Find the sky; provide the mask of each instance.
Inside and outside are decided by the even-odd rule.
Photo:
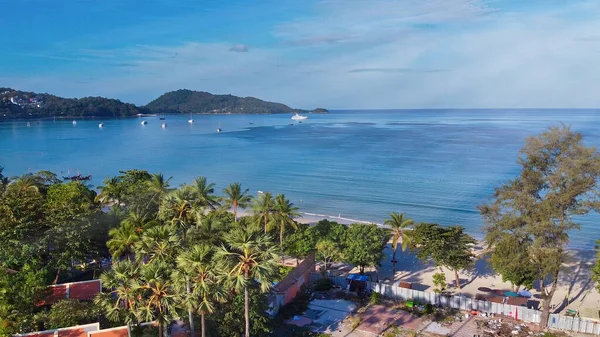
[[[600,108],[600,1],[576,0],[101,0],[0,0],[0,87],[50,93],[66,97],[103,96],[143,105],[165,92],[183,88],[221,94],[255,97],[284,103],[296,108],[365,109],[439,108]]]

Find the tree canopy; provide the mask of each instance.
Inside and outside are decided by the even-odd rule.
[[[540,325],[545,328],[548,321],[551,301],[557,286],[560,267],[568,259],[567,248],[570,230],[579,229],[578,218],[592,211],[600,209],[600,195],[598,184],[600,173],[600,155],[595,148],[586,146],[580,133],[572,131],[567,125],[552,126],[538,136],[528,138],[518,157],[518,163],[521,169],[520,175],[510,180],[495,190],[492,200],[479,208],[486,225],[486,242],[492,247],[508,242],[520,241],[525,243],[527,257],[537,268],[537,276],[544,294],[543,313]],[[546,278],[552,279],[550,288],[546,289],[543,285]],[[512,274],[515,270],[499,268],[501,273]]]

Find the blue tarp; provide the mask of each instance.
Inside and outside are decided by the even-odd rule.
[[[364,282],[368,281],[368,279],[369,277],[365,275],[351,274],[346,278],[349,280],[354,280]]]

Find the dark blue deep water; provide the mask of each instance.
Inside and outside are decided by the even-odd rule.
[[[259,190],[284,193],[306,212],[379,222],[391,211],[405,212],[416,221],[438,222],[445,225],[462,224],[473,236],[482,237],[481,219],[475,207],[490,197],[495,186],[518,174],[517,155],[527,136],[534,135],[551,125],[563,122],[583,133],[585,142],[590,145],[600,146],[600,110],[402,110],[398,111],[338,111],[324,115],[309,115],[309,119],[300,124],[291,120],[289,115],[196,115],[194,125],[187,124],[188,116],[167,116],[168,127],[162,130],[158,118],[147,118],[148,124],[142,127],[140,118],[104,120],[105,128],[98,128],[99,120],[80,121],[74,126],[71,120],[32,122],[28,128],[25,121],[0,122],[0,162],[9,176],[44,169],[66,174],[67,170],[93,175],[92,185],[100,185],[103,178],[117,174],[119,170],[138,168],[173,176],[173,185],[189,182],[196,176],[204,175],[220,189],[230,182],[239,181],[254,194]],[[572,247],[591,248],[595,239],[600,239],[600,215],[591,215],[581,220],[582,230],[572,233]],[[224,132],[214,132],[220,124]]]

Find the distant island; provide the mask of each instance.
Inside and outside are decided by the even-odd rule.
[[[239,97],[231,95],[216,95],[205,92],[183,89],[169,92],[162,95],[144,106],[138,106],[115,99],[100,97],[70,98],[64,98],[45,93],[38,93],[21,91],[9,88],[0,88],[0,118],[5,119],[13,119],[22,118],[29,119],[58,117],[56,118],[127,117],[150,114],[188,114],[192,113],[215,114],[269,114],[292,113],[327,113],[327,109],[319,108],[309,111],[292,108],[284,104],[264,101],[253,97]]]

